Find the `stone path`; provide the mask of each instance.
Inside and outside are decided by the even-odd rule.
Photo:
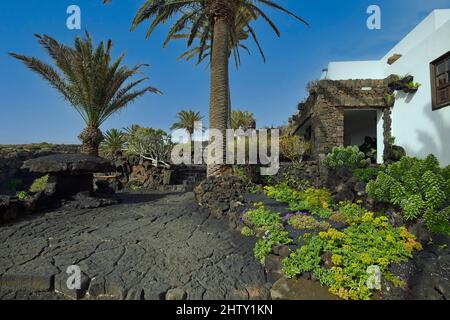
[[[89,299],[164,299],[169,290],[172,297],[181,297],[185,295],[187,299],[244,299],[269,298],[269,292],[266,287],[266,277],[262,266],[254,259],[252,251],[254,243],[228,228],[227,222],[215,219],[196,205],[193,193],[177,194],[149,193],[136,192],[122,195],[123,201],[120,205],[88,210],[62,209],[33,217],[0,228],[0,299],[55,299],[79,296]],[[84,273],[82,290],[76,293],[67,289],[66,280],[68,276],[65,272],[70,265],[78,265]]]

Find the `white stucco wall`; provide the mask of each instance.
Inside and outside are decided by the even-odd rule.
[[[450,9],[445,9],[434,11],[409,34],[402,40],[379,61],[330,62],[326,78],[332,80],[363,79],[381,79],[393,74],[404,75],[409,74],[415,77],[414,81],[422,84],[417,93],[408,95],[397,93],[396,100],[393,110],[392,134],[396,139],[396,144],[403,146],[406,150],[408,155],[422,158],[431,153],[435,154],[443,165],[450,165],[450,106],[432,112],[431,104],[431,89],[429,63],[450,51]],[[379,160],[381,161],[383,132],[382,127],[383,122],[381,118],[378,123],[377,137],[379,146],[378,151]],[[387,64],[387,59],[394,54],[402,54],[402,57],[391,66]]]
[[[424,157],[431,153],[435,154],[443,165],[450,165],[450,106],[432,112],[431,96],[432,98],[429,63],[450,51],[450,9],[449,11],[449,20],[437,30],[413,48],[386,71],[385,75],[396,74],[402,75],[410,74],[415,77],[414,81],[423,84],[414,95],[397,94],[396,101],[393,110],[393,135],[396,139],[396,143],[406,148],[408,154],[419,157]]]
[[[328,66],[328,71],[325,71],[323,75],[322,74],[322,79],[336,80],[347,79],[363,79],[360,77],[364,76],[365,78],[378,79],[383,78],[384,74],[384,63],[381,61],[350,61],[348,62],[330,62]]]

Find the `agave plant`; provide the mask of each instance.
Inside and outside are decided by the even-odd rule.
[[[149,86],[142,88],[136,88],[149,78],[142,78],[127,83],[125,82],[140,72],[142,67],[147,65],[142,64],[129,68],[121,63],[125,55],[123,54],[113,62],[111,55],[112,41],[102,42],[95,48],[90,34],[86,32],[86,38],[76,37],[73,48],[60,43],[48,35],[36,35],[39,43],[49,55],[54,65],[53,67],[34,57],[30,57],[10,52],[11,56],[23,62],[28,68],[37,73],[53,87],[59,91],[62,95],[76,110],[81,116],[87,126],[79,136],[82,143],[81,152],[86,154],[98,156],[99,144],[103,141],[104,137],[100,129],[100,125],[115,113],[124,108],[139,97],[149,92],[160,93],[156,88]]]
[[[125,141],[125,135],[122,131],[113,128],[105,132],[104,137],[104,139],[100,146],[101,153],[109,157],[113,157],[118,154],[124,149]]]
[[[132,24],[132,30],[142,23],[147,21],[151,22],[146,36],[151,35],[157,27],[170,21],[174,21],[167,38],[169,41],[175,35],[188,27],[190,35],[187,40],[188,47],[192,45],[195,39],[199,39],[200,52],[201,57],[209,44],[211,53],[210,64],[211,82],[210,93],[210,127],[222,131],[225,140],[225,130],[230,126],[230,105],[229,72],[230,43],[232,41],[235,18],[239,10],[246,9],[253,19],[246,26],[259,19],[266,21],[279,37],[280,33],[275,24],[263,10],[262,6],[278,10],[306,24],[306,21],[281,6],[274,0],[145,0],[143,4],[137,13]],[[208,176],[220,175],[225,172],[220,164],[208,163]],[[224,157],[226,143],[222,143]],[[106,3],[112,0],[102,0]]]

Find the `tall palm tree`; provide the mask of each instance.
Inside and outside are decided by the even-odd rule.
[[[229,46],[230,56],[233,55],[236,67],[237,69],[241,63],[240,50],[244,50],[248,55],[252,54],[249,48],[245,43],[251,36],[264,62],[267,60],[258,39],[250,24],[254,18],[248,10],[242,7],[236,12],[236,16],[234,20],[234,25],[232,26]],[[197,57],[197,64],[202,63],[207,58],[211,58],[211,40],[210,38],[211,34],[209,34],[208,42],[204,43],[202,47],[200,44],[189,49],[180,56],[179,59],[184,59],[188,62],[195,57]],[[184,31],[173,35],[165,41],[164,46],[165,48],[171,39],[189,39],[190,35],[190,30],[186,27]],[[208,28],[209,22],[200,27],[202,28]],[[195,20],[194,16],[191,20]],[[201,30],[198,34],[202,34]],[[197,40],[201,40],[199,37]]]
[[[254,117],[253,113],[247,111],[235,110],[231,112],[231,125],[232,129],[237,130],[237,129],[242,128],[243,130],[247,130],[256,126],[256,121]]]
[[[99,126],[112,115],[125,107],[139,97],[148,92],[161,93],[156,89],[149,86],[139,89],[135,88],[149,78],[142,78],[126,83],[127,80],[140,72],[142,67],[147,66],[142,64],[129,68],[122,64],[124,53],[114,62],[111,57],[112,41],[102,42],[95,49],[91,35],[87,31],[85,38],[76,37],[73,48],[60,43],[48,35],[36,35],[39,43],[49,55],[54,65],[53,67],[34,57],[29,57],[10,52],[11,56],[23,62],[28,68],[37,73],[53,87],[59,91],[66,100],[70,102],[86,123],[86,127],[79,136],[82,143],[81,152],[87,154],[97,156],[100,143],[104,138]]]
[[[147,37],[151,35],[157,26],[163,24],[177,16],[177,18],[169,32],[168,39],[189,25],[190,36],[187,42],[190,47],[195,39],[199,39],[200,53],[204,50],[207,44],[211,45],[211,56],[210,71],[211,75],[210,88],[210,128],[221,130],[223,138],[223,154],[226,155],[225,130],[230,126],[230,113],[229,68],[230,43],[236,12],[242,8],[246,8],[255,20],[261,18],[268,23],[279,37],[279,30],[266,13],[261,8],[261,4],[280,11],[293,17],[306,24],[306,21],[279,5],[273,0],[145,0],[135,17],[132,26],[132,30],[145,21],[150,21]],[[223,171],[222,166],[208,164],[208,176],[220,175]],[[104,0],[105,3],[112,0]]]
[[[249,48],[245,43],[251,36],[260,54],[263,61],[266,62],[266,58],[262,48],[256,35],[250,24],[255,19],[252,15],[250,11],[243,7],[241,7],[236,13],[233,26],[230,32],[229,55],[233,56],[236,68],[238,69],[241,63],[240,50],[244,50],[248,55],[252,54]],[[212,34],[210,33],[206,43],[195,46],[189,49],[178,58],[189,61],[195,57],[197,57],[197,66],[208,58],[211,59],[211,53],[212,45],[211,38]],[[169,43],[171,39],[189,39],[190,35],[189,28],[185,28],[186,31],[174,34],[171,38],[167,38],[164,44],[164,48]],[[229,119],[228,128],[234,128],[232,124],[232,112],[231,93],[229,87],[229,103],[228,114],[230,115]],[[207,23],[199,28],[207,28],[210,22],[204,22]],[[197,17],[190,18],[194,21]],[[202,34],[201,30],[198,34]]]
[[[191,110],[182,110],[177,114],[178,122],[174,123],[171,128],[171,130],[183,129],[187,131],[189,135],[189,139],[191,140],[193,134],[196,129],[200,129],[196,124],[196,122],[200,122],[205,117],[201,116],[200,112],[196,112]]]

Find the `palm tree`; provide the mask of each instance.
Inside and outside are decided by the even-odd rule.
[[[252,128],[256,129],[256,121],[254,117],[253,113],[246,111],[236,110],[231,112],[231,125],[232,129],[236,130],[240,128],[244,130],[248,130],[248,129]]]
[[[210,88],[210,127],[221,131],[225,140],[225,130],[230,126],[230,117],[229,64],[230,42],[233,36],[232,31],[236,14],[241,8],[245,8],[250,13],[254,20],[261,18],[268,23],[279,37],[279,30],[269,17],[260,7],[263,5],[283,12],[306,24],[306,21],[279,5],[273,0],[145,0],[135,17],[132,24],[132,30],[145,21],[150,21],[147,37],[151,35],[157,26],[163,24],[177,16],[178,16],[171,29],[167,38],[171,40],[172,36],[189,26],[190,34],[187,43],[190,47],[195,39],[199,39],[201,55],[207,44],[211,45],[210,71],[211,75]],[[208,164],[208,176],[220,175],[223,171],[222,166]],[[224,157],[226,144],[224,139],[223,144],[223,151]],[[112,0],[104,0],[105,3]],[[246,25],[250,27],[250,22]]]
[[[113,128],[105,132],[104,139],[100,145],[100,149],[102,153],[109,157],[113,157],[119,154],[123,149],[126,141],[125,140],[125,135],[122,131]]]
[[[87,154],[97,156],[99,147],[104,138],[99,126],[112,115],[125,107],[136,99],[148,92],[161,93],[156,89],[149,86],[139,89],[135,88],[149,78],[142,78],[125,84],[127,80],[139,73],[144,64],[136,65],[131,69],[121,64],[124,54],[113,62],[111,56],[112,43],[110,39],[106,44],[102,41],[95,49],[90,34],[86,31],[86,38],[76,37],[73,48],[60,43],[48,35],[36,35],[39,43],[49,55],[54,65],[53,67],[34,57],[29,57],[10,52],[11,56],[23,62],[28,68],[37,73],[53,87],[59,91],[66,100],[70,102],[86,123],[86,127],[79,136],[82,143],[81,152]]]
[[[264,62],[266,61],[265,55],[253,29],[251,28],[250,23],[254,18],[249,11],[244,8],[237,11],[233,27],[231,30],[232,35],[229,44],[230,56],[233,55],[236,67],[237,69],[241,63],[240,50],[244,50],[247,54],[251,54],[249,47],[243,43],[251,37],[252,38]],[[189,49],[180,56],[179,59],[184,59],[189,61],[195,57],[198,59],[197,64],[202,63],[207,57],[211,58],[211,40],[209,37],[207,42],[202,45],[199,45]],[[165,48],[171,39],[189,39],[190,35],[188,27],[185,31],[175,34],[170,38],[166,39],[164,46]],[[208,28],[209,22],[203,26],[200,28]],[[195,17],[191,19],[195,21]],[[201,30],[198,34],[202,34]]]
[[[240,53],[240,49],[244,50],[246,53],[251,54],[249,47],[243,43],[251,37],[257,47],[263,61],[266,62],[266,58],[258,39],[254,31],[250,25],[250,22],[255,19],[246,8],[242,7],[236,12],[236,16],[234,20],[234,24],[231,30],[230,42],[229,44],[230,58],[232,54],[235,62],[236,69],[238,69],[241,63]],[[210,38],[211,34],[209,34],[208,42],[203,42],[203,45],[199,45],[189,49],[180,56],[179,59],[185,59],[187,62],[197,56],[198,60],[197,65],[201,64],[207,57],[211,58],[211,52],[212,44]],[[174,34],[171,38],[167,38],[164,44],[165,48],[171,39],[189,39],[190,35],[188,27],[186,32]],[[232,114],[230,87],[229,90],[229,102],[228,115]],[[232,124],[232,115],[229,119],[228,127],[234,128]],[[208,22],[200,28],[207,28],[209,24]],[[194,16],[192,20],[196,19]]]
[[[171,128],[171,130],[183,129],[187,131],[189,135],[189,136],[190,141],[195,130],[199,128],[196,123],[196,122],[200,122],[205,117],[201,116],[200,112],[195,112],[191,110],[182,110],[177,114],[178,122],[174,123]]]

